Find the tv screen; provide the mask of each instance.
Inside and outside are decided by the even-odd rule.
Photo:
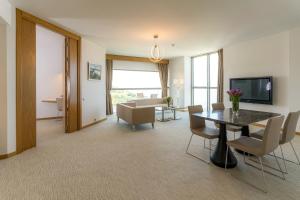
[[[230,89],[240,89],[243,93],[240,100],[242,102],[252,103],[265,104],[273,104],[272,99],[272,77],[257,77],[255,78],[236,78],[230,79]]]

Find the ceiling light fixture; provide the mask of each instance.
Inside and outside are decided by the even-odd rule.
[[[155,62],[153,63],[157,63],[163,59],[161,54],[161,50],[158,44],[158,40],[159,36],[157,34],[153,36],[154,40],[154,44],[151,49],[150,54],[150,58],[149,56],[150,61]]]

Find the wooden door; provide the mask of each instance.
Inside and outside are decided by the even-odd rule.
[[[17,103],[16,107],[17,111],[16,115],[17,115],[16,121],[17,125],[17,135],[16,139],[17,153],[19,153],[25,150],[36,146],[36,24],[30,21],[20,17],[18,17],[17,30],[17,91],[16,95]]]
[[[16,63],[17,69],[16,80],[16,151],[19,153],[36,146],[36,23],[44,27],[61,34],[66,37],[66,86],[65,90],[66,102],[66,132],[70,133],[80,129],[81,128],[80,95],[80,73],[79,68],[80,64],[80,36],[74,34],[37,17],[18,9],[16,11],[17,30],[16,35],[16,58],[17,56]]]
[[[65,101],[66,106],[65,110],[66,110],[65,115],[66,117],[65,122],[66,132],[69,133],[76,131],[80,129],[80,116],[79,111],[80,113],[79,84],[79,61],[78,57],[79,47],[79,41],[71,38],[66,38],[66,70],[65,74],[66,74],[65,78],[66,84],[65,83],[66,91],[66,95],[65,93],[66,99],[66,103]]]

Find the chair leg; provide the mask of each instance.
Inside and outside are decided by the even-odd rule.
[[[189,141],[188,145],[186,149],[186,153],[188,153],[188,151],[190,144],[192,140],[192,138],[194,134],[192,134]]]
[[[263,165],[261,157],[258,157],[259,161],[260,161],[261,169],[262,174],[264,183],[266,190],[264,192],[268,193],[267,192],[267,185],[266,178],[265,177]]]
[[[274,156],[277,164],[282,174],[282,179],[285,180],[285,176],[283,171],[277,158],[277,155],[276,157],[274,150],[273,152]]]
[[[296,158],[298,162],[298,165],[300,165],[300,161],[296,151],[295,150],[293,145],[291,141],[289,142],[294,152]]]
[[[210,156],[211,158],[212,155],[212,144],[211,140],[209,140],[210,150],[209,148]]]
[[[283,151],[282,146],[283,145],[279,145],[280,147],[281,153],[283,160],[282,158],[284,165],[285,169],[285,173],[287,173],[287,169],[286,162]]]
[[[196,156],[191,153],[189,153],[189,150],[188,152],[192,139],[192,138],[194,134],[192,134],[189,141],[188,145],[186,149],[186,154],[187,154],[196,158],[202,161],[203,162],[207,163],[205,164],[210,164],[210,161],[208,161],[199,157]]]

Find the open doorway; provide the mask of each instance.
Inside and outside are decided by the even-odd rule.
[[[65,90],[65,37],[62,35],[39,25],[36,25],[36,97],[37,139],[38,143],[56,135],[59,135],[65,132],[65,125],[64,121],[65,117],[65,96],[64,98]]]
[[[65,103],[64,114],[65,121],[64,125],[66,133],[71,133],[81,129],[81,118],[80,85],[80,60],[81,50],[80,52],[81,37],[57,26],[23,11],[17,9],[16,14],[17,19],[16,42],[16,103],[16,152],[19,153],[36,146],[36,140],[37,136],[36,132],[37,124],[37,95],[36,91],[37,89],[36,58],[37,54],[36,49],[36,33],[37,25],[41,26],[61,35],[65,38],[65,54],[64,52],[65,59],[64,94],[58,93],[58,99],[62,94]],[[55,93],[54,97],[49,96],[49,98],[57,98]],[[45,56],[52,57],[49,53]],[[49,51],[49,45],[46,45],[48,49]]]

